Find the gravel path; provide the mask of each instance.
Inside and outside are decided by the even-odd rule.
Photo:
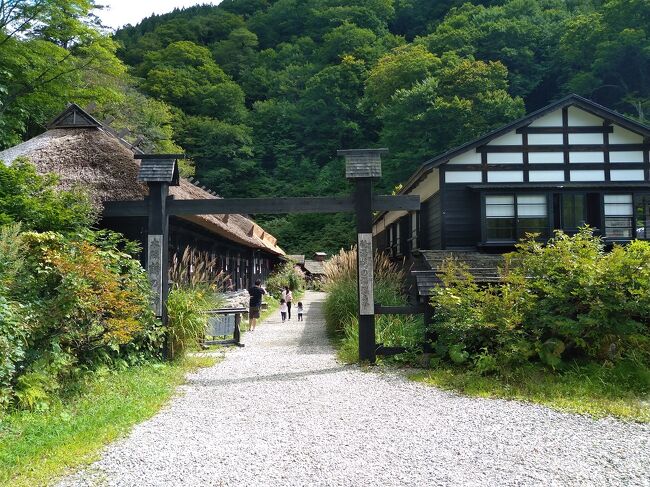
[[[650,426],[608,420],[594,420],[521,403],[463,397],[406,381],[397,374],[378,370],[367,372],[337,363],[325,335],[321,310],[324,294],[309,291],[304,299],[306,321],[281,324],[278,316],[266,321],[254,332],[245,334],[246,348],[229,351],[224,362],[192,375],[178,396],[160,414],[136,427],[130,436],[106,448],[101,459],[87,470],[63,481],[60,486],[108,485],[113,486],[312,486],[565,485],[650,485]]]

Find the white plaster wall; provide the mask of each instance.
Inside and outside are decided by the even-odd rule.
[[[560,108],[536,120],[529,125],[532,127],[562,127],[562,112]]]
[[[517,131],[513,131],[494,139],[487,144],[490,145],[522,145],[522,135],[515,132]]]
[[[488,182],[523,182],[523,171],[488,171],[487,178]]]
[[[477,183],[482,181],[482,175],[481,171],[457,171],[453,172],[445,172],[445,183]]]
[[[643,155],[643,151],[610,151],[610,162],[615,163],[643,163],[644,160]]]
[[[530,152],[529,155],[529,163],[534,164],[539,164],[550,163],[548,164],[563,163],[564,161],[564,154],[561,152]]]
[[[604,138],[602,133],[570,133],[569,136],[569,144],[604,144]]]
[[[476,164],[481,164],[481,154],[474,151],[473,149],[469,151],[461,154],[457,156],[450,160],[447,164],[453,165]]]
[[[551,170],[537,171],[529,171],[529,182],[547,182],[564,181],[564,170]]]
[[[570,170],[570,181],[574,182],[585,181],[605,181],[604,170]]]
[[[604,163],[604,152],[570,152],[569,157],[569,161],[572,163]]]
[[[488,164],[523,164],[523,155],[520,151],[516,153],[487,153]]]
[[[563,144],[563,134],[528,134],[528,145],[559,145]]]
[[[598,116],[594,115],[574,106],[570,106],[568,109],[568,120],[569,126],[598,126],[603,125],[604,119]]]
[[[610,177],[612,181],[644,181],[644,169],[622,170],[614,170],[614,169],[610,171]]]
[[[614,124],[613,129],[613,133],[609,135],[609,140],[610,144],[639,144],[643,143],[643,136],[635,133]]]

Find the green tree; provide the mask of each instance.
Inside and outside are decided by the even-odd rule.
[[[565,34],[561,37],[559,52],[564,63],[564,69],[567,79],[564,89],[582,94],[608,106],[617,108],[623,112],[630,113],[643,121],[647,120],[650,109],[650,4],[642,0],[607,0],[603,5],[602,11],[580,15],[568,22]]]
[[[82,103],[93,101],[99,104],[120,98],[119,81],[125,74],[125,68],[115,55],[116,45],[112,40],[97,30],[95,18],[91,14],[94,4],[92,0],[50,0],[30,1],[12,0],[0,3],[0,147],[17,143],[24,134],[33,135],[41,131],[44,124],[70,100]]]
[[[210,50],[188,41],[180,41],[171,44],[164,49],[149,54],[145,62],[146,78],[142,86],[146,92],[178,107],[188,114],[205,116],[233,122],[241,121],[245,115],[244,94],[240,87],[213,61]]]
[[[392,154],[386,165],[386,183],[404,180],[425,160],[442,151],[467,141],[503,124],[523,115],[525,111],[522,98],[512,98],[508,93],[507,70],[501,63],[477,61],[448,54],[442,57],[442,66],[431,76],[409,89],[398,90],[382,113],[383,122],[382,141],[391,148]]]

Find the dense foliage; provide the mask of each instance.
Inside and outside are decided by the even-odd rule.
[[[144,135],[152,149],[174,150],[180,145],[192,159],[183,171],[194,172],[200,181],[226,197],[331,195],[349,193],[341,160],[335,157],[335,149],[386,146],[391,149],[379,190],[389,191],[426,159],[574,91],[644,121],[650,104],[650,37],[650,4],[645,0],[446,0],[433,2],[425,0],[224,0],[217,6],[197,6],[145,19],[138,25],[125,27],[111,37],[104,34],[93,14],[93,0],[12,0],[0,3],[0,148],[42,131],[45,122],[69,100],[84,104],[94,100],[98,117],[114,116],[114,124]],[[352,221],[349,215],[296,215],[264,217],[259,218],[289,252],[337,251],[352,242]]]
[[[0,216],[4,225],[0,225],[0,410],[14,401],[19,407],[45,409],[64,383],[73,383],[87,371],[102,367],[125,366],[160,355],[163,329],[154,318],[149,301],[150,288],[147,277],[137,258],[139,251],[136,245],[111,232],[89,230],[92,212],[86,198],[79,192],[54,192],[55,179],[49,176],[38,176],[31,164],[19,163],[8,168],[0,165]],[[61,228],[62,232],[49,231],[53,228]]]
[[[325,288],[328,293],[324,305],[324,314],[329,334],[340,342],[339,355],[342,360],[350,363],[358,361],[358,304],[356,248],[348,251],[342,250],[325,264],[326,280]],[[380,315],[376,321],[376,342],[389,346],[402,346],[412,353],[417,353],[423,341],[424,332],[422,319],[411,316],[398,316]],[[374,292],[375,301],[387,306],[406,304],[406,298],[404,294],[405,274],[399,265],[391,261],[385,254],[375,253]]]
[[[279,298],[284,287],[288,287],[293,292],[300,292],[304,290],[306,286],[304,275],[302,271],[298,268],[297,268],[293,262],[289,261],[277,267],[271,275],[267,278],[265,283],[267,291],[277,298]]]
[[[57,190],[58,178],[53,174],[42,176],[38,175],[34,166],[25,160],[17,159],[11,165],[6,166],[0,162],[0,225],[16,222],[21,222],[23,228],[41,231],[58,231],[67,232],[87,228],[95,219],[94,211],[87,194],[80,190],[73,190],[61,192]]]
[[[637,0],[524,0],[486,1],[360,0],[351,3],[338,0],[227,0],[216,7],[200,6],[152,17],[117,32],[118,54],[142,80],[141,90],[178,108],[174,121],[175,139],[193,157],[198,178],[225,196],[293,195],[297,196],[348,193],[341,161],[335,157],[335,149],[384,145],[391,148],[380,190],[389,191],[426,159],[451,146],[457,145],[573,91],[627,114],[643,119],[650,99],[648,68],[650,4]],[[292,252],[333,251],[350,243],[351,218],[344,216],[292,216],[266,218],[265,226]]]
[[[531,362],[540,362],[554,369],[561,369],[572,360],[602,363],[614,363],[629,359],[650,364],[650,244],[638,240],[625,247],[616,246],[611,252],[604,252],[602,241],[584,227],[577,235],[569,236],[559,232],[544,247],[532,239],[521,242],[516,252],[508,256],[506,268],[502,270],[504,284],[497,286],[480,287],[463,266],[452,261],[446,264],[443,280],[445,287],[438,288],[431,302],[436,308],[434,331],[438,335],[434,345],[439,359],[470,366],[484,373],[507,369]]]

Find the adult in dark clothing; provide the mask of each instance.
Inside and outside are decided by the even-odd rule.
[[[250,325],[249,328],[251,332],[255,329],[257,320],[260,316],[260,312],[262,301],[262,296],[266,294],[266,292],[261,286],[261,280],[256,280],[254,286],[249,289],[250,300],[249,303],[249,321]]]

